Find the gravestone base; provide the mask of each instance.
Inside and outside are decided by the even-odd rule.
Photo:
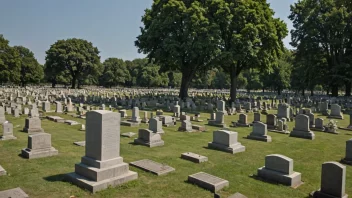
[[[196,125],[192,125],[192,129],[202,132],[204,132],[206,130],[204,126]]]
[[[334,115],[329,115],[328,118],[337,119],[342,119],[343,120],[344,119],[343,115],[338,115],[332,116]]]
[[[114,187],[130,181],[134,180],[138,178],[138,174],[137,173],[132,171],[128,171],[128,172],[122,175],[115,177],[103,180],[98,182],[90,180],[85,177],[73,172],[68,174],[66,179],[76,185],[80,187],[88,190],[93,193],[103,190],[109,187],[109,186],[113,186]]]
[[[18,138],[12,135],[5,135],[7,136],[2,136],[1,135],[0,140],[13,140]]]
[[[346,128],[342,127],[337,127],[340,129],[345,130],[352,131],[352,126],[351,125]]]
[[[226,124],[224,123],[220,123],[214,120],[209,120],[208,123],[208,125],[213,126],[219,127],[226,128]]]
[[[247,139],[257,140],[259,141],[268,142],[272,142],[272,140],[271,136],[265,135],[261,136],[255,135],[251,135],[251,134],[247,136]]]
[[[147,142],[142,139],[141,139],[137,138],[139,139],[134,139],[134,143],[137,144],[145,146],[152,148],[153,147],[163,146],[164,145],[164,141],[162,140],[157,141],[153,142]]]
[[[42,133],[45,131],[41,128],[23,128],[23,132],[26,132],[30,134],[37,133]]]
[[[352,159],[343,158],[345,159],[341,159],[341,163],[349,165],[352,165]]]
[[[127,133],[122,133],[121,136],[125,137],[129,137],[130,138],[134,136],[135,134],[136,136],[136,133],[130,132],[125,132]]]
[[[327,127],[326,126],[324,132],[334,134],[338,134],[340,133],[335,130],[337,129],[334,129],[332,130]]]
[[[194,132],[194,130],[192,129],[188,129],[181,127],[180,128],[179,126],[178,131],[183,132]]]
[[[39,158],[47,157],[51,156],[58,155],[58,150],[57,150],[53,147],[46,149],[42,149],[32,150],[28,148],[24,149],[22,149],[22,153],[21,153],[23,157],[30,159]]]
[[[215,143],[213,142],[209,142],[208,144],[208,148],[219,150],[234,154],[237,153],[246,151],[245,150],[245,146],[241,145],[240,143],[236,143],[236,144],[230,146],[230,147],[220,144]]]
[[[259,177],[269,181],[272,181],[277,182],[281,184],[289,186],[293,188],[296,188],[302,184],[301,177],[301,173],[297,172],[293,172],[293,173],[289,175],[285,174],[275,171],[264,168],[266,167],[263,167],[259,168],[257,173]]]
[[[197,163],[200,163],[208,161],[208,157],[199,155],[191,152],[186,152],[188,153],[183,153],[181,154],[181,158],[187,160]]]
[[[126,126],[133,127],[137,127],[141,124],[138,122],[125,121],[121,121],[121,125]]]
[[[268,131],[278,133],[285,134],[289,134],[290,132],[286,130],[282,130],[282,131],[276,129],[272,129]]]
[[[0,176],[6,175],[7,173],[5,169],[1,166],[0,167]]]
[[[241,123],[237,122],[232,122],[232,127],[250,127],[250,124]]]
[[[313,132],[309,131],[301,131],[293,129],[293,131],[291,131],[289,136],[292,137],[302,138],[307,139],[314,140],[315,138],[315,134]]]
[[[341,196],[338,197],[324,193],[320,191],[320,189],[318,190],[313,192],[309,194],[309,197],[316,198],[348,198],[348,196],[346,193],[345,195],[341,197]]]

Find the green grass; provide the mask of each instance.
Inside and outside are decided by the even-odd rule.
[[[152,148],[130,144],[134,139],[121,137],[121,155],[126,163],[142,159],[149,159],[175,167],[175,171],[163,176],[156,176],[152,174],[130,166],[130,170],[138,172],[138,179],[123,185],[92,194],[73,185],[63,181],[64,175],[74,171],[74,164],[80,162],[80,158],[84,155],[84,147],[75,146],[72,142],[84,140],[84,132],[79,131],[81,125],[71,126],[46,120],[41,121],[45,132],[52,134],[52,145],[59,151],[59,155],[52,157],[28,160],[19,156],[21,149],[27,146],[27,133],[20,132],[24,125],[25,117],[15,118],[7,114],[7,118],[15,125],[14,134],[18,139],[0,142],[0,164],[7,171],[9,175],[0,177],[0,190],[4,190],[17,187],[21,187],[30,197],[41,198],[69,197],[73,195],[77,197],[182,197],[213,197],[213,193],[186,182],[188,175],[202,171],[230,181],[230,186],[219,193],[226,196],[239,192],[249,197],[266,197],[270,198],[293,197],[307,197],[308,193],[320,188],[321,163],[328,161],[338,161],[345,156],[345,142],[352,137],[352,132],[340,130],[338,135],[316,132],[316,139],[312,141],[298,138],[292,138],[287,135],[269,132],[274,142],[268,143],[245,139],[250,132],[252,128],[231,128],[239,133],[239,141],[246,147],[246,151],[235,155],[205,148],[212,139],[212,132],[218,128],[205,125],[208,132],[200,133],[188,133],[178,132],[179,121],[177,126],[164,128],[165,132],[162,138],[165,142],[165,146]],[[258,168],[264,166],[264,157],[269,154],[280,154],[288,156],[294,160],[294,170],[302,173],[303,184],[295,190],[289,187],[265,182],[250,177],[256,174]],[[209,161],[201,164],[179,159],[182,152],[192,152],[209,157]],[[352,196],[352,167],[347,165],[346,192]],[[133,128],[121,126],[121,132],[137,132],[139,128]],[[227,124],[238,119],[238,115],[224,117]],[[347,126],[350,118],[345,114],[345,120],[337,122],[339,126]],[[86,123],[83,119],[78,119],[65,115],[58,115],[64,118]],[[205,124],[209,114],[201,114],[204,123],[196,124]],[[249,121],[253,121],[253,114],[249,114]],[[293,122],[289,122],[289,128],[293,129]],[[148,128],[143,123],[140,128]],[[132,115],[129,110],[128,115]]]

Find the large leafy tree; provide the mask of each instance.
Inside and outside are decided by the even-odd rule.
[[[49,50],[46,53],[46,69],[51,71],[52,76],[65,74],[69,73],[71,77],[71,82],[72,88],[76,88],[76,83],[78,89],[89,75],[90,79],[98,77],[100,72],[101,66],[99,53],[98,48],[94,47],[92,43],[82,39],[72,38],[74,39],[59,40],[51,46]],[[52,77],[50,78],[54,79],[57,77]]]
[[[100,77],[100,81],[103,86],[109,87],[119,85],[124,85],[130,78],[130,74],[126,66],[126,62],[121,59],[115,58],[108,58],[108,59],[104,61],[103,66],[104,67],[102,76]]]
[[[351,67],[350,63],[351,59],[352,43],[352,30],[351,25],[352,21],[351,2],[346,0],[301,0],[298,2],[291,6],[291,13],[289,17],[292,21],[295,29],[291,31],[292,35],[292,45],[297,47],[298,54],[302,60],[311,60],[313,54],[317,53],[322,54],[321,60],[312,59],[318,64],[313,67],[326,70],[327,72],[323,79],[328,82],[328,83],[331,88],[333,96],[338,96],[339,87],[346,84],[346,95],[350,95],[351,87]],[[326,67],[320,63],[326,62]]]
[[[28,48],[21,46],[15,46],[14,49],[19,53],[20,63],[20,80],[21,86],[26,86],[26,84],[31,83],[39,83],[44,76],[43,67],[38,62],[34,56],[33,52],[28,49]]]
[[[202,0],[154,0],[152,7],[146,10],[142,20],[144,27],[141,27],[141,35],[138,36],[135,43],[141,53],[147,54],[148,58],[155,61],[155,63],[161,66],[163,70],[179,70],[182,74],[182,78],[179,98],[186,98],[188,95],[188,89],[192,79],[198,71],[206,70],[211,66],[215,59],[219,40],[217,37],[216,29],[209,19],[207,5],[208,1]]]
[[[221,46],[220,44],[221,54],[220,59],[222,68],[230,74],[231,82],[230,96],[232,101],[236,99],[237,78],[242,71],[252,68],[258,68],[262,70],[270,70],[280,56],[284,48],[282,40],[288,33],[286,25],[283,21],[274,17],[274,13],[265,0],[211,0],[209,6],[210,14],[214,23],[217,25],[221,39]]]
[[[4,38],[2,34],[0,34],[0,82],[3,83],[7,83],[11,82],[14,83],[18,83],[20,82],[20,78],[21,62],[18,51],[12,47],[9,46],[9,41]]]

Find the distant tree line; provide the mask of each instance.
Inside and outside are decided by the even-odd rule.
[[[266,0],[194,0],[154,0],[152,7],[146,10],[142,18],[143,26],[135,44],[139,51],[148,55],[146,59],[124,60],[112,57],[101,63],[99,51],[91,42],[76,38],[60,40],[51,45],[46,54],[46,62],[43,66],[39,64],[30,50],[21,46],[10,47],[8,41],[0,34],[0,82],[23,85],[50,82],[54,88],[58,84],[80,89],[83,85],[97,85],[107,87],[121,86],[134,87],[180,87],[180,98],[188,97],[188,88],[230,89],[230,96],[233,101],[236,97],[236,90],[240,88],[250,90],[275,90],[279,95],[285,88],[303,93],[308,89],[312,95],[314,90],[325,90],[328,95],[337,96],[339,91],[344,90],[346,96],[351,96],[352,70],[352,3],[348,0],[301,0],[291,6],[291,13],[289,17],[293,22],[292,39],[291,44],[297,49],[291,50],[284,48],[282,40],[288,34],[286,24],[275,16]]]

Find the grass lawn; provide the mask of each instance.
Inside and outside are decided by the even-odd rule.
[[[213,193],[186,182],[188,175],[202,171],[230,181],[230,186],[219,193],[225,197],[237,192],[241,193],[251,198],[256,197],[280,198],[285,197],[307,197],[308,193],[320,188],[321,164],[328,161],[338,161],[345,156],[345,142],[352,137],[352,132],[339,130],[340,134],[336,135],[319,132],[315,132],[316,137],[314,141],[297,138],[292,138],[287,135],[270,132],[273,142],[269,143],[245,139],[250,132],[252,128],[231,128],[239,134],[238,140],[246,147],[246,151],[235,155],[215,150],[207,149],[208,142],[212,141],[212,132],[218,128],[205,125],[208,132],[198,133],[190,133],[178,132],[179,122],[177,126],[164,128],[165,134],[161,137],[165,142],[165,146],[152,148],[130,144],[134,138],[127,138],[121,137],[121,155],[126,163],[143,159],[149,159],[175,167],[175,171],[163,176],[156,176],[152,174],[130,166],[130,170],[138,172],[138,179],[129,183],[93,194],[62,180],[66,174],[74,171],[74,164],[80,162],[80,158],[85,154],[84,147],[75,146],[72,142],[85,140],[85,133],[79,130],[81,125],[71,126],[42,119],[42,126],[46,133],[52,134],[52,145],[59,151],[59,155],[51,157],[28,160],[19,156],[22,149],[27,147],[27,133],[21,132],[25,122],[25,116],[16,119],[10,115],[6,115],[7,119],[14,124],[14,135],[19,139],[0,142],[0,165],[7,171],[8,175],[0,177],[0,190],[21,187],[30,197],[43,198],[68,197],[72,196],[79,197],[167,197],[213,197]],[[294,171],[302,173],[303,184],[295,190],[289,187],[265,182],[254,179],[252,175],[257,173],[258,168],[264,166],[264,157],[269,154],[281,154],[294,159]],[[192,152],[209,157],[209,161],[201,164],[197,164],[181,159],[180,155],[184,152]],[[347,165],[346,193],[352,196],[352,167]],[[121,126],[121,132],[137,132],[138,128]],[[349,120],[349,116],[345,114],[345,120],[339,120],[337,125],[347,127]],[[224,117],[227,124],[238,119],[238,115]],[[202,125],[206,124],[209,114],[201,114],[202,123],[193,123]],[[85,120],[73,118],[67,115],[58,115],[64,118],[78,121],[84,124]],[[253,113],[249,113],[248,121],[253,121]],[[288,127],[292,130],[294,122],[290,122]],[[147,128],[146,124],[141,124],[140,128]],[[263,114],[262,119],[265,123],[265,118]],[[127,115],[132,115],[130,110]],[[329,120],[325,119],[325,123]]]

